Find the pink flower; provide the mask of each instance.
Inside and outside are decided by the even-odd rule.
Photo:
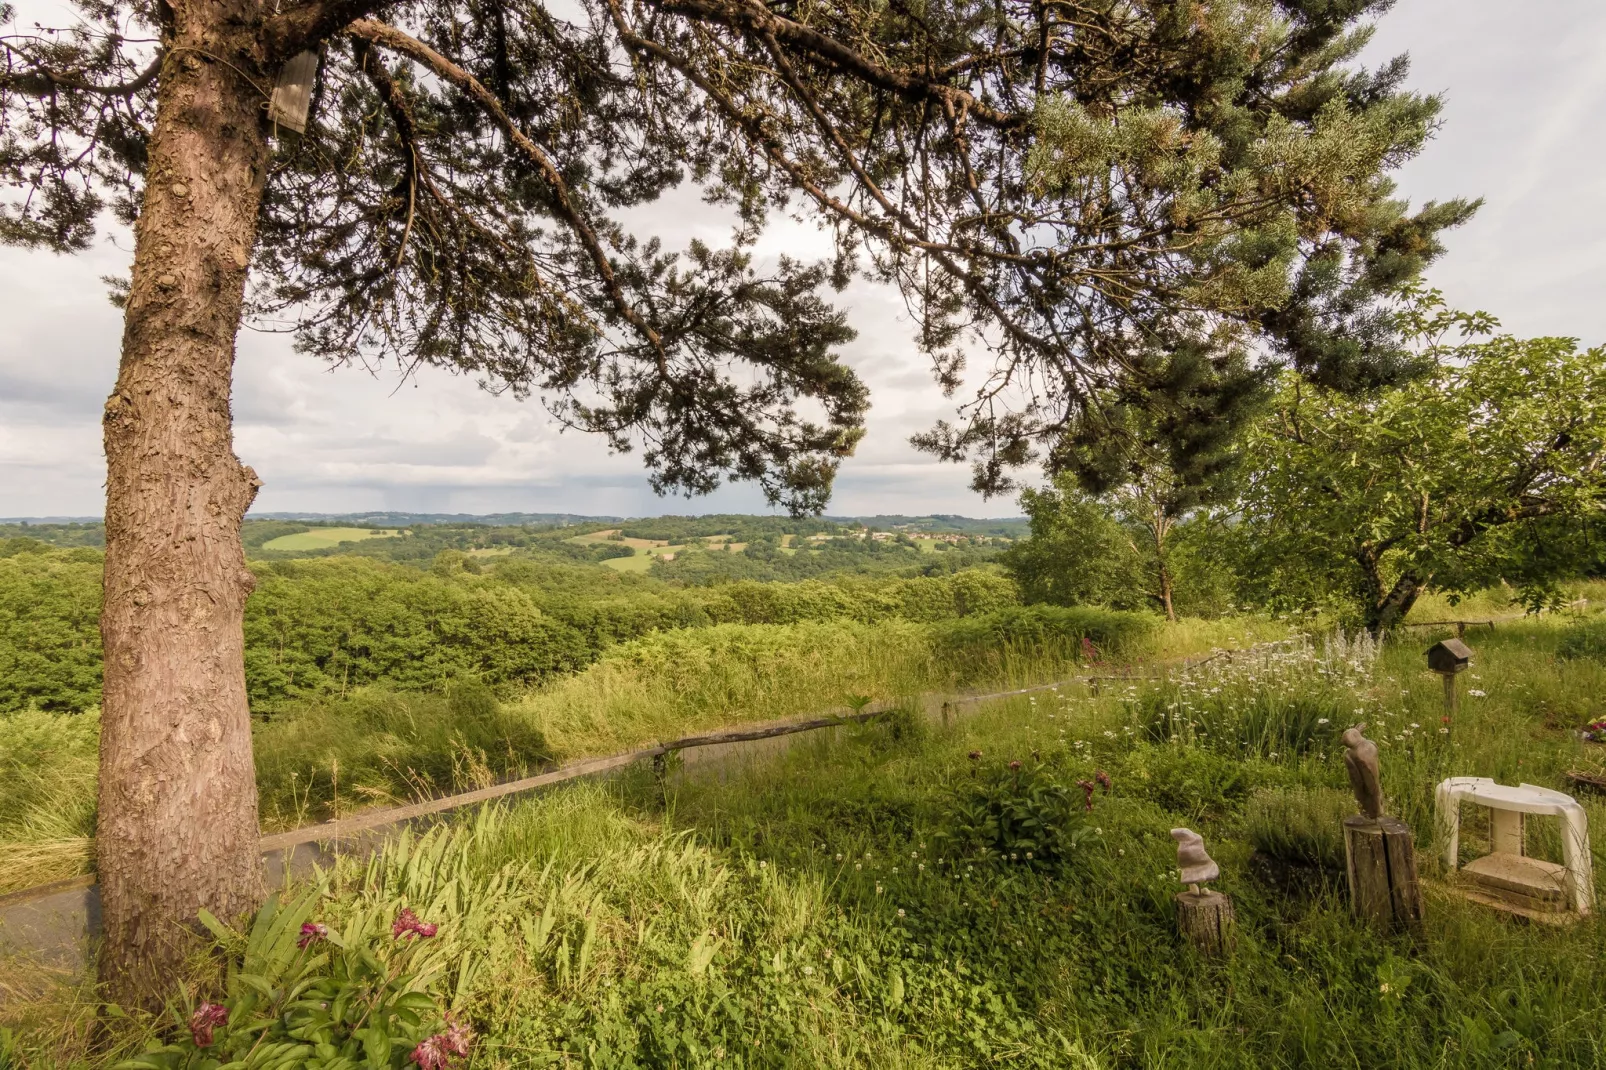
[[[228,1009],[221,1005],[204,1001],[191,1015],[188,1025],[195,1043],[198,1047],[209,1047],[214,1041],[214,1029],[218,1026],[226,1024],[228,1019]]]
[[[452,1058],[451,1053],[446,1049],[445,1036],[437,1033],[425,1039],[416,1046],[410,1056],[411,1061],[417,1064],[421,1070],[445,1070]]]
[[[312,944],[327,938],[328,931],[326,926],[320,923],[307,922],[302,925],[300,931],[300,936],[297,942],[298,948],[304,949]]]
[[[442,1035],[444,1045],[447,1051],[456,1056],[468,1056],[474,1037],[472,1029],[465,1024],[449,1021],[448,1030]]]
[[[435,924],[422,922],[410,908],[404,908],[398,915],[392,926],[393,937],[400,939],[403,935],[413,934],[426,938],[435,936],[438,928]]]
[[[1093,808],[1093,804],[1092,800],[1095,789],[1095,784],[1087,780],[1079,780],[1076,785],[1084,791],[1085,799],[1085,810],[1090,812]]]
[[[1012,760],[1009,764],[1009,768],[1013,771],[1019,771],[1022,767],[1022,763],[1018,760]]]
[[[1097,647],[1090,638],[1084,636],[1081,640],[1081,646],[1083,655],[1086,660],[1092,663],[1097,663],[1101,661],[1101,654]]]
[[[1112,785],[1111,779],[1106,772],[1101,769],[1096,771],[1095,779],[1106,795],[1110,792]]]
[[[468,1026],[448,1020],[448,1027],[444,1032],[432,1035],[418,1044],[410,1055],[410,1059],[422,1070],[445,1070],[455,1058],[466,1057],[471,1048],[474,1033]]]

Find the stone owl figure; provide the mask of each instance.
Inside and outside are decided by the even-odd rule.
[[[1176,828],[1171,830],[1171,836],[1177,841],[1178,866],[1181,882],[1190,886],[1190,890],[1197,891],[1197,885],[1216,879],[1220,873],[1219,866],[1207,853],[1200,835],[1187,828]]]
[[[1382,816],[1384,811],[1384,798],[1381,786],[1378,751],[1376,744],[1362,735],[1366,725],[1362,723],[1345,730],[1341,738],[1346,748],[1344,759],[1349,778],[1361,812],[1368,818],[1374,820]]]

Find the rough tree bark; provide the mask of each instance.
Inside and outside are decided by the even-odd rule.
[[[1174,581],[1167,559],[1167,542],[1173,523],[1163,506],[1156,506],[1149,527],[1154,547],[1156,567],[1157,594],[1167,620],[1173,622],[1177,619],[1173,602]]]
[[[105,654],[97,849],[105,936],[100,969],[110,999],[125,1006],[159,1007],[165,981],[189,950],[198,909],[229,918],[255,907],[259,897],[257,805],[243,662],[243,606],[254,580],[246,569],[239,527],[260,483],[232,452],[230,399],[235,340],[268,155],[263,107],[261,66],[253,37],[262,13],[254,3],[174,3],[174,31],[160,77],[158,115],[152,136],[116,388],[106,403],[103,425],[107,464],[105,599],[101,623]]]
[[[1375,637],[1391,629],[1405,618],[1424,589],[1427,581],[1412,574],[1405,574],[1400,577],[1387,593],[1374,602],[1366,625]]]
[[[1167,620],[1173,622],[1177,619],[1173,602],[1173,581],[1170,571],[1163,561],[1158,565],[1158,575],[1160,599]]]
[[[1369,546],[1357,552],[1356,557],[1365,577],[1367,600],[1365,626],[1374,638],[1381,636],[1403,620],[1422,593],[1431,577],[1422,577],[1407,571],[1397,578],[1393,585],[1385,588],[1382,575],[1380,555]]]

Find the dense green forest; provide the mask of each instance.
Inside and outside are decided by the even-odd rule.
[[[699,586],[521,553],[482,558],[444,548],[416,568],[405,553],[390,561],[355,554],[252,562],[259,583],[246,613],[247,679],[254,710],[271,713],[289,699],[341,694],[376,681],[404,689],[433,690],[468,675],[500,689],[526,686],[584,667],[613,645],[662,630],[722,624],[777,624],[827,620],[936,622],[1017,605],[1014,584],[995,571],[972,569],[941,575],[851,574],[787,584],[736,580]],[[84,709],[98,701],[100,555],[93,549],[61,549],[24,538],[0,543],[0,708]],[[701,556],[741,559],[740,553]]]

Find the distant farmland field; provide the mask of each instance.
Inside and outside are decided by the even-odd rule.
[[[398,533],[393,530],[347,527],[319,528],[304,532],[278,537],[263,544],[263,549],[273,551],[303,551],[330,548],[345,542],[355,542],[377,537],[392,537]]]

